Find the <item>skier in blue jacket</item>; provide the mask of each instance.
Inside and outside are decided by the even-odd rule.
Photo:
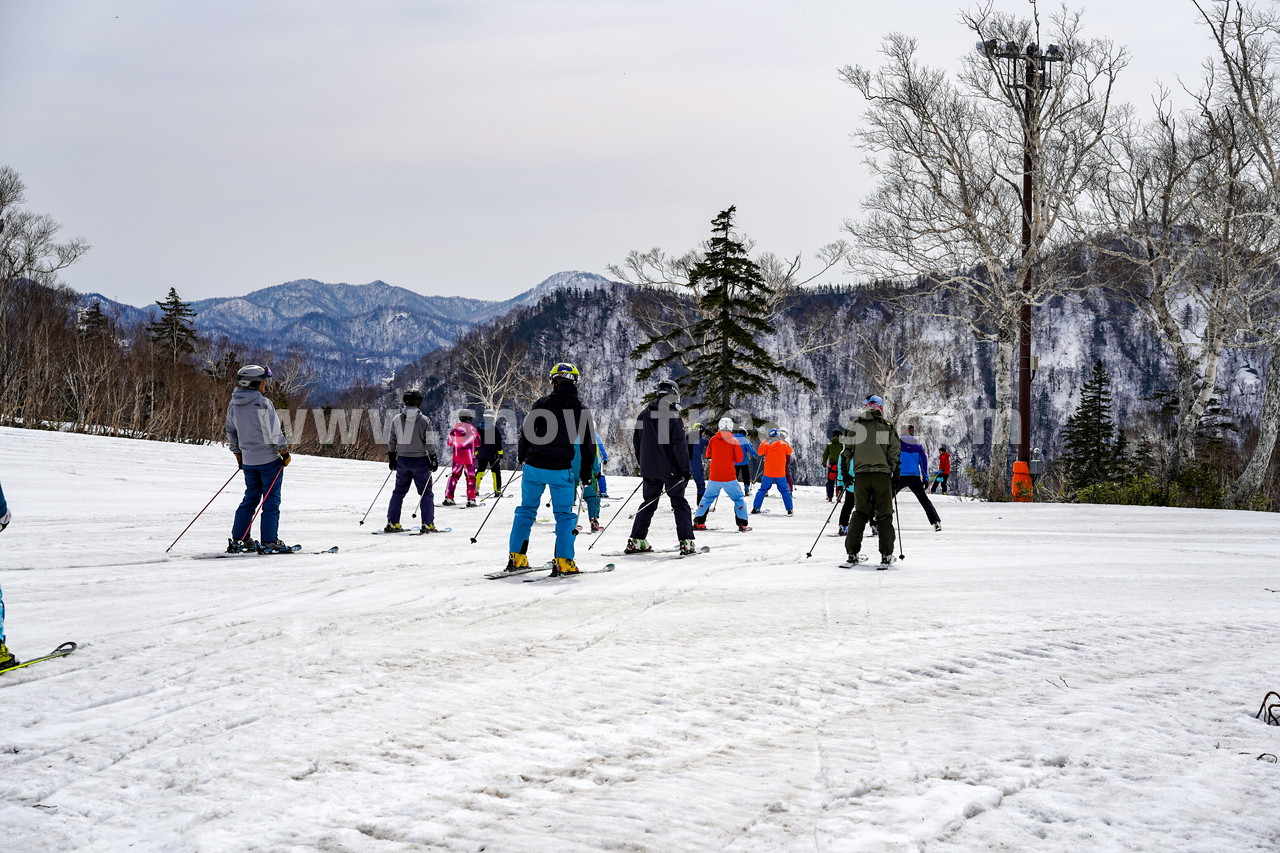
[[[926,488],[929,478],[928,454],[923,445],[915,435],[915,425],[906,425],[907,434],[900,436],[901,446],[898,480],[895,484],[895,492],[904,487],[909,488],[916,497],[925,511],[929,523],[933,525],[936,532],[941,530],[940,518],[928,495]]]
[[[700,423],[694,423],[688,433],[689,452],[691,464],[691,475],[696,487],[697,496],[696,503],[701,503],[706,489],[706,452],[709,440],[713,433],[704,425]]]

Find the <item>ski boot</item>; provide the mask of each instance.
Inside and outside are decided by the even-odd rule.
[[[8,526],[11,521],[12,517],[11,511],[7,510],[4,514],[0,516],[0,531],[3,531]]]
[[[788,509],[787,511],[786,509],[786,514],[789,516],[793,516],[793,511],[792,509]]]
[[[525,554],[517,552],[509,552],[509,559],[504,571],[513,572],[523,570],[529,567],[527,556]]]
[[[594,517],[590,519],[591,533],[597,533],[601,532],[605,529],[600,523],[599,518],[594,518]]]
[[[442,502],[442,506],[455,506],[456,504],[454,500],[450,497],[446,497]]]
[[[682,556],[690,556],[698,553],[696,541],[692,539],[684,539],[679,541],[679,554]]]
[[[933,527],[935,531],[936,532],[940,532],[942,528],[940,521],[934,523]]]
[[[580,572],[574,560],[563,558],[556,558],[554,567],[550,576],[561,576],[574,574]]]
[[[877,567],[878,570],[886,570],[891,565],[894,560],[893,554],[882,554],[881,557],[880,563]]]
[[[258,551],[258,543],[250,537],[241,540],[233,539],[228,539],[228,546],[225,553],[231,554],[253,552]]]
[[[624,549],[624,554],[634,554],[653,551],[652,547],[643,539],[629,538],[626,546]]]
[[[865,561],[863,558],[856,554],[847,554],[847,558],[846,562],[840,564],[840,568],[851,568]]]
[[[847,536],[848,532],[848,525],[840,525],[838,529],[839,535]]]
[[[477,502],[473,499],[467,499],[465,506],[471,508],[478,506]]]
[[[706,515],[694,517],[694,522],[693,526],[695,530],[700,530],[704,531],[708,529],[706,522]]]
[[[737,523],[737,527],[739,532],[750,532],[752,529],[745,520],[735,518]]]
[[[439,532],[434,523],[430,523],[420,526],[419,535],[424,535]]]
[[[13,667],[21,663],[8,649],[3,639],[0,639],[0,671]]]
[[[751,514],[759,514],[761,513],[761,509],[759,508],[754,507],[750,510]]]
[[[395,533],[402,532],[405,530],[399,522],[391,523],[393,522],[388,522],[384,528],[384,533]]]
[[[260,544],[258,548],[259,553],[266,554],[287,553],[292,551],[293,549],[279,538],[269,541],[265,541]]]

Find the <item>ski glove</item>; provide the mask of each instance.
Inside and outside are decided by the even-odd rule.
[[[241,453],[235,453],[234,455],[237,461],[238,468],[243,470],[243,457]]]
[[[289,450],[284,450],[281,454],[281,462],[282,466],[286,467],[290,464],[291,460],[291,456]]]
[[[397,470],[397,453],[393,452],[387,452],[388,459],[389,469],[393,471]]]
[[[439,467],[438,457],[434,453],[428,455],[428,462],[430,470],[433,472],[437,471]]]

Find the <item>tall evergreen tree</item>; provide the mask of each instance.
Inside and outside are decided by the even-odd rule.
[[[147,326],[152,341],[164,351],[171,363],[176,364],[179,360],[195,351],[197,333],[191,321],[197,314],[188,303],[181,300],[175,289],[171,287],[166,300],[155,302],[162,310],[161,316]]]
[[[769,298],[773,293],[759,266],[749,258],[747,245],[733,231],[734,206],[720,212],[712,222],[713,236],[707,241],[704,255],[690,269],[688,285],[698,303],[701,319],[689,326],[657,335],[634,349],[632,359],[660,354],[638,374],[641,381],[652,379],[661,368],[675,362],[690,374],[684,381],[693,406],[708,407],[718,412],[730,411],[741,399],[779,391],[772,377],[781,377],[815,388],[815,384],[807,377],[778,363],[758,340],[776,331],[767,318]]]
[[[1112,402],[1109,376],[1102,361],[1098,359],[1094,365],[1090,379],[1083,385],[1080,403],[1074,414],[1069,418],[1063,435],[1066,458],[1066,469],[1070,486],[1076,489],[1113,480],[1116,474],[1117,452],[1115,440],[1115,426],[1112,416]]]

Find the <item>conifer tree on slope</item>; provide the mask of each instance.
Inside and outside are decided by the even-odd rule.
[[[1110,380],[1102,361],[1098,360],[1094,365],[1090,379],[1084,384],[1079,405],[1075,412],[1068,420],[1063,436],[1069,485],[1076,490],[1092,485],[1115,480],[1117,455],[1114,442],[1115,426],[1112,416]]]
[[[716,412],[730,411],[737,400],[779,391],[771,376],[783,377],[815,389],[816,385],[807,377],[778,363],[758,340],[776,331],[766,318],[771,289],[758,265],[749,258],[746,244],[733,233],[734,206],[718,213],[713,222],[713,236],[707,241],[705,255],[691,267],[688,286],[693,290],[702,318],[690,326],[657,335],[636,348],[631,355],[634,360],[668,349],[667,355],[660,355],[637,375],[641,382],[651,379],[665,365],[674,362],[683,366],[690,375],[683,381],[692,407],[709,407]]]
[[[191,321],[197,314],[188,303],[182,301],[176,292],[176,289],[171,287],[166,300],[155,302],[163,311],[158,319],[148,324],[147,328],[153,342],[166,352],[171,363],[175,364],[184,356],[194,353],[197,333]]]

